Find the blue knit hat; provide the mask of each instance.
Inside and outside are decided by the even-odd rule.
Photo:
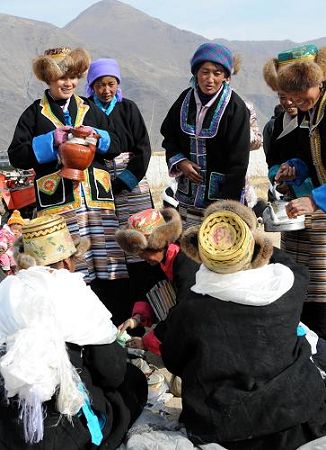
[[[226,47],[216,43],[205,43],[200,45],[194,54],[191,60],[191,71],[194,76],[198,70],[198,66],[203,63],[208,61],[217,64],[221,65],[226,71],[228,76],[230,76],[232,72],[233,64],[233,56],[231,51]]]

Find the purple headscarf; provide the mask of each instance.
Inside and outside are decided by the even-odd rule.
[[[121,78],[120,69],[118,64],[115,59],[106,58],[102,58],[96,60],[91,63],[87,74],[86,93],[87,97],[93,96],[95,92],[92,86],[96,79],[106,76],[112,76],[116,78],[120,85]],[[118,103],[122,101],[122,92],[120,88],[118,88],[116,95]]]

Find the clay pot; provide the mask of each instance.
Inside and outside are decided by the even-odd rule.
[[[92,136],[90,131],[86,130],[82,127],[71,128],[68,136],[68,140],[63,143],[59,146],[59,154],[63,167],[61,170],[61,176],[79,182],[85,180],[84,172],[91,164],[94,158],[96,149],[96,142],[100,137],[98,134]],[[87,139],[91,136],[91,144]]]

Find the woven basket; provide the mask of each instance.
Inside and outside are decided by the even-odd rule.
[[[199,253],[203,263],[206,267],[215,272],[222,273],[231,273],[250,268],[250,266],[253,254],[255,241],[251,232],[247,224],[236,214],[230,211],[218,211],[208,216],[203,222],[200,228],[198,242],[199,240]]]

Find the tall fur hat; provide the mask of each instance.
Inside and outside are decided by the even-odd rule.
[[[183,234],[181,238],[181,248],[190,258],[199,263],[203,263],[208,268],[213,271],[220,273],[231,273],[252,268],[257,268],[268,264],[273,251],[273,244],[263,233],[257,230],[257,220],[252,210],[236,201],[228,200],[223,200],[212,204],[207,208],[202,224],[190,227]]]
[[[182,223],[179,213],[173,208],[164,208],[160,210],[156,209],[148,209],[130,216],[127,226],[123,229],[117,231],[115,236],[117,241],[120,246],[126,253],[137,254],[147,249],[154,250],[160,250],[164,248],[170,243],[175,242],[180,236],[182,232]]]
[[[284,51],[278,54],[277,58],[273,58],[266,62],[263,69],[264,78],[267,84],[275,91],[282,91],[286,92],[295,91],[303,91],[318,85],[326,80],[326,46],[319,49],[313,44],[303,46]]]
[[[40,80],[48,84],[52,81],[55,81],[67,75],[80,78],[82,77],[89,67],[90,63],[90,56],[86,50],[82,48],[71,49],[67,47],[61,47],[59,48],[49,49],[44,52],[44,55],[36,57],[33,62],[33,70],[36,77]]]

